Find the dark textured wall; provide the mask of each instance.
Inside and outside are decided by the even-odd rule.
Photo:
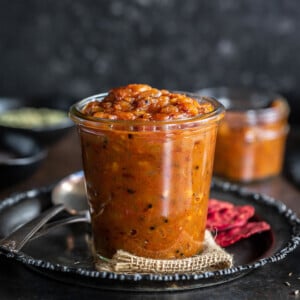
[[[268,1],[254,0],[245,1],[229,0],[209,1],[189,0],[114,0],[92,1],[70,0],[30,0],[24,1],[0,0],[0,94],[5,95],[65,95],[78,98],[106,90],[110,87],[135,82],[149,83],[157,87],[185,90],[194,90],[205,87],[218,85],[245,86],[255,86],[288,93],[296,102],[300,89],[299,81],[300,75],[300,4],[298,0],[281,1],[277,0]]]

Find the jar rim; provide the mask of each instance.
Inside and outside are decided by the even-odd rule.
[[[272,122],[288,117],[290,110],[287,100],[283,96],[278,93],[273,92],[260,89],[243,88],[241,87],[237,88],[223,87],[215,87],[211,88],[208,88],[197,91],[197,93],[209,96],[210,97],[214,97],[223,104],[226,110],[226,117],[243,118],[244,121],[253,122],[257,121]],[[275,101],[278,101],[278,105],[272,106]]]
[[[81,111],[86,104],[92,101],[99,101],[103,100],[108,93],[102,93],[93,95],[83,99],[77,102],[70,107],[69,113],[69,117],[77,124],[85,124],[85,126],[98,127],[102,124],[103,125],[119,125],[128,127],[133,126],[156,127],[172,126],[173,125],[177,126],[184,125],[193,124],[197,125],[200,123],[206,123],[210,121],[218,121],[223,117],[225,109],[224,105],[214,98],[206,96],[201,96],[197,95],[197,94],[179,91],[176,91],[176,93],[183,93],[188,96],[194,98],[199,101],[205,101],[211,103],[215,109],[211,112],[202,114],[189,118],[176,119],[168,120],[143,120],[139,119],[133,120],[125,120],[115,119],[113,120],[105,118],[97,118],[92,116],[88,116]]]

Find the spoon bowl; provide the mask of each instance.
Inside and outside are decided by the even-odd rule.
[[[86,215],[88,212],[88,205],[85,190],[86,190],[84,176],[83,171],[79,171],[68,176],[63,179],[53,188],[52,193],[52,201],[53,205],[63,204],[66,211],[68,211],[72,215],[76,215],[81,214]]]
[[[43,228],[39,235],[43,234],[53,228],[65,224],[77,222],[89,222],[88,204],[85,195],[85,186],[83,172],[79,172],[71,175],[61,180],[54,188],[52,194],[52,200],[53,206],[47,210],[43,212],[38,216],[27,223],[18,228],[9,235],[0,241],[0,245],[9,251],[14,252],[20,251],[27,242],[29,240],[42,228]],[[72,217],[59,220],[51,223],[48,227],[44,227],[47,222],[62,211],[66,211],[73,215]]]

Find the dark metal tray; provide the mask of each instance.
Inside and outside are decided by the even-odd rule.
[[[205,287],[224,283],[240,277],[253,270],[283,259],[300,244],[300,221],[296,214],[279,201],[265,195],[250,192],[230,183],[214,180],[211,189],[211,196],[240,205],[249,204],[255,207],[257,220],[264,220],[271,225],[272,230],[255,235],[250,238],[241,241],[225,249],[234,255],[234,266],[228,269],[212,272],[190,274],[152,275],[135,274],[131,275],[96,271],[93,265],[93,261],[89,246],[90,226],[86,223],[69,224],[55,229],[43,236],[32,240],[18,253],[9,252],[5,249],[0,247],[0,254],[22,263],[33,270],[54,279],[73,284],[111,290],[134,291],[148,292],[185,290]],[[0,238],[5,236],[21,224],[30,220],[51,205],[51,186],[21,193],[17,193],[5,199],[0,202]]]

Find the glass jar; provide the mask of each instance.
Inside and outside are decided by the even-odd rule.
[[[169,258],[188,257],[198,253],[202,250],[206,221],[207,209],[218,123],[223,116],[223,106],[213,99],[187,94],[195,98],[201,103],[210,102],[215,109],[210,113],[188,119],[165,121],[118,120],[100,119],[84,115],[81,110],[91,101],[101,101],[107,94],[100,94],[83,100],[73,106],[70,111],[70,117],[76,123],[81,141],[83,164],[87,188],[87,193],[92,223],[93,241],[95,252],[110,258],[117,250],[122,249],[138,256],[157,258]]]
[[[217,140],[214,167],[214,174],[233,181],[248,182],[265,179],[279,174],[282,169],[286,139],[289,129],[288,121],[289,109],[287,102],[282,96],[265,92],[243,89],[218,88],[200,90],[199,93],[217,98],[226,107],[226,115],[220,126]]]

